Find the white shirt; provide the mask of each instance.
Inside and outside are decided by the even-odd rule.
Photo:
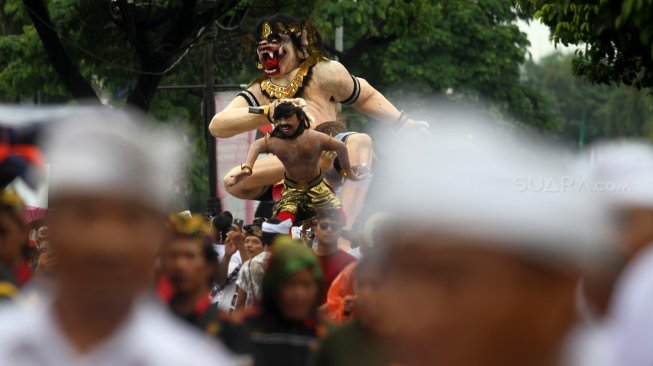
[[[1,365],[40,366],[165,366],[234,365],[233,362],[221,346],[172,318],[161,305],[151,302],[140,302],[129,317],[115,332],[112,336],[85,353],[80,353],[67,339],[56,320],[50,304],[39,308],[28,308],[15,306],[0,313],[0,361]]]
[[[228,273],[232,273],[235,268],[242,263],[242,259],[239,251],[237,251],[231,256],[228,268]],[[214,249],[218,256],[218,262],[222,262],[224,258],[225,254],[225,248],[223,244],[213,244]]]
[[[653,366],[653,244],[649,244],[649,246],[636,256],[627,266],[616,285],[609,319],[611,334],[614,346],[614,353],[611,365],[616,366]]]
[[[237,288],[236,281],[228,284],[211,299],[211,303],[218,303],[218,308],[223,311],[228,311],[233,310],[234,301],[233,300],[237,293]],[[232,274],[242,263],[242,259],[239,251],[236,251],[231,257],[229,261],[227,278],[229,278]],[[214,249],[218,255],[218,261],[221,263],[225,256],[225,248],[223,244],[214,244]]]
[[[237,286],[245,292],[247,297],[245,305],[249,306],[253,304],[255,299],[260,301],[262,297],[262,282],[265,271],[265,262],[271,257],[271,253],[264,251],[244,263],[238,275],[238,278],[236,282]]]

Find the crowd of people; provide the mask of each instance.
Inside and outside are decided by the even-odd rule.
[[[187,212],[171,213],[165,204],[173,192],[170,182],[181,160],[173,139],[124,112],[97,110],[76,113],[55,125],[43,147],[52,164],[49,184],[51,211],[43,222],[26,223],[20,198],[8,188],[0,191],[0,363],[6,365],[173,365],[342,366],[352,365],[459,366],[644,366],[653,364],[648,335],[653,334],[653,244],[653,147],[645,142],[623,141],[595,145],[588,154],[572,154],[535,136],[486,121],[472,124],[463,117],[433,125],[434,136],[408,135],[396,138],[387,162],[393,174],[382,175],[377,194],[370,196],[370,213],[356,230],[346,231],[346,218],[337,207],[323,207],[294,231],[294,217],[260,218],[241,226],[228,211],[212,217]]]

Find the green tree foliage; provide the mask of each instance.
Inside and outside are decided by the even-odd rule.
[[[68,92],[76,98],[99,102],[97,94],[88,83],[88,77],[94,77],[105,89],[114,86],[127,87],[126,103],[147,111],[160,81],[187,53],[192,45],[210,30],[212,22],[234,18],[239,9],[237,1],[188,0],[184,1],[160,0],[147,1],[117,0],[67,0],[61,1],[23,0],[21,9],[28,16],[40,39],[51,65]],[[71,54],[71,47],[80,54]]]
[[[566,45],[572,44],[585,45],[585,49],[578,52],[578,57],[574,59],[572,66],[575,74],[582,76],[595,83],[621,83],[639,88],[649,88],[653,86],[653,0],[593,0],[580,2],[568,0],[517,0],[518,6],[525,15],[532,15],[550,27],[554,42]]]
[[[30,21],[23,8],[20,0],[6,0],[0,7],[0,102],[17,102],[24,98],[37,99],[38,96],[44,96],[45,100],[60,99],[56,97],[66,95],[65,89],[54,72],[44,51],[34,28],[28,25]]]
[[[617,87],[593,84],[572,74],[571,67],[573,56],[552,55],[543,59],[537,64],[530,62],[526,64],[525,69],[527,78],[526,82],[539,90],[551,101],[552,111],[561,122],[559,134],[568,140],[587,143],[597,139],[625,137],[642,137],[653,139],[653,96],[643,91],[639,91],[632,87],[624,86]]]
[[[217,65],[215,75],[217,80],[241,74],[243,52],[227,54],[226,50],[240,50],[238,19],[243,16],[239,2],[232,2],[232,8],[217,18],[222,28],[217,34],[191,33],[194,37],[175,49],[173,40],[164,39],[164,35],[174,33],[177,19],[183,19],[183,4],[196,4],[192,12],[206,12],[206,4],[218,4],[212,1],[174,1],[164,0],[137,2],[152,7],[147,13],[143,8],[132,9],[132,14],[141,17],[133,20],[139,31],[126,29],[124,16],[114,5],[122,2],[103,0],[61,0],[46,2],[48,15],[69,59],[101,100],[120,107],[133,96],[146,89],[154,92],[159,83],[166,85],[200,85],[204,83],[203,74],[204,46],[215,41]],[[30,15],[34,10],[22,0],[6,0],[0,7],[0,102],[68,103],[74,100],[73,95],[52,66],[52,60],[45,51]],[[208,194],[206,148],[202,114],[202,89],[159,91],[144,103],[135,103],[142,108],[149,109],[152,116],[178,124],[187,135],[192,159],[188,171],[189,186],[181,188],[192,210],[202,210]],[[166,57],[167,62],[159,63],[156,56]],[[146,88],[139,88],[148,83]]]
[[[403,96],[407,99],[421,95],[443,96],[448,93],[450,99],[462,101],[485,101],[504,115],[544,129],[556,129],[554,121],[543,104],[538,92],[520,83],[519,65],[525,61],[525,54],[529,43],[525,34],[520,31],[515,23],[517,15],[510,0],[459,1],[437,0],[380,0],[372,2],[343,0],[324,3],[313,12],[317,24],[326,40],[332,44],[334,27],[344,24],[345,44],[340,59],[354,73],[370,80],[373,85],[393,96]]]

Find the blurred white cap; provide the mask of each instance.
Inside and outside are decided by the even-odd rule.
[[[89,109],[72,113],[56,123],[52,124],[44,142],[44,148],[47,160],[51,164],[50,177],[50,194],[55,197],[72,194],[95,195],[109,195],[131,199],[163,211],[173,194],[173,181],[177,176],[180,165],[184,157],[180,146],[170,133],[159,130],[148,124],[146,118],[134,112],[118,111],[105,108]]]
[[[603,142],[593,145],[585,155],[582,166],[583,172],[591,182],[596,192],[600,193],[609,203],[618,206],[633,206],[653,208],[653,146],[646,142],[634,140],[616,140],[618,141]]]
[[[432,124],[432,138],[421,136],[396,137],[392,145],[382,146],[386,152],[392,172],[379,181],[384,185],[376,199],[377,208],[393,214],[403,222],[412,223],[450,235],[461,236],[494,248],[532,255],[547,262],[568,265],[591,265],[610,250],[613,225],[606,207],[578,187],[580,179],[573,174],[574,155],[560,146],[553,145],[541,136],[510,125],[501,125],[490,120],[466,115],[452,115]]]

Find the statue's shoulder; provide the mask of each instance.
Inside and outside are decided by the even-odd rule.
[[[319,56],[315,62],[315,63],[313,67],[315,69],[321,69],[328,68],[332,67],[334,63],[338,63],[339,62],[330,59],[323,56]]]
[[[347,70],[340,62],[326,58],[327,57],[323,57],[319,60],[318,60],[313,69],[313,72],[317,74],[329,75],[333,76],[334,73],[338,73],[347,72]]]
[[[254,79],[248,84],[247,89],[248,89],[254,86],[260,86],[261,82],[267,79],[265,76],[261,76]]]

